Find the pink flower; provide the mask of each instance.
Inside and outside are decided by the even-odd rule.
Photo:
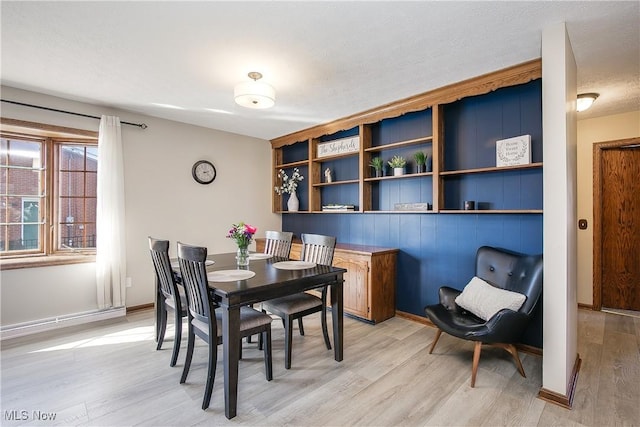
[[[252,235],[256,233],[257,229],[257,228],[252,226],[248,224],[245,224],[245,227],[246,231]]]

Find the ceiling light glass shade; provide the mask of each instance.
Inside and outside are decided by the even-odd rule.
[[[256,109],[262,109],[272,107],[275,103],[275,91],[273,87],[265,83],[257,81],[250,81],[252,82],[241,83],[235,86],[234,92],[235,102],[244,107]]]
[[[591,107],[594,101],[598,98],[599,94],[595,93],[587,93],[583,94],[577,94],[577,112],[584,111]]]

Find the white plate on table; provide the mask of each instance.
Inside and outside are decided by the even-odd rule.
[[[272,258],[273,255],[272,254],[262,253],[250,253],[249,256],[249,260],[260,260]]]
[[[255,276],[255,272],[248,270],[218,270],[207,273],[207,277],[209,281],[222,282],[228,282],[242,280],[246,280],[251,278]]]
[[[303,261],[283,261],[272,264],[275,268],[279,269],[288,270],[299,270],[313,268],[316,266],[316,263]]]

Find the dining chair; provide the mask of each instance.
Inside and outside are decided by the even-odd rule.
[[[279,257],[289,258],[291,249],[293,234],[292,232],[265,231],[265,244],[264,253]]]
[[[223,342],[224,338],[221,331],[221,314],[215,311],[217,304],[211,296],[205,265],[207,254],[207,248],[183,244],[178,242],[178,257],[181,274],[187,297],[189,312],[187,354],[180,383],[185,383],[187,378],[194,350],[194,343],[196,335],[208,344],[209,357],[207,378],[202,406],[203,411],[209,407],[215,376],[217,360],[217,346]],[[240,309],[240,338],[259,333],[264,344],[265,375],[268,382],[272,380],[271,326],[272,318],[266,314],[243,305]],[[241,345],[241,341],[236,344]]]
[[[262,309],[282,318],[285,330],[285,369],[291,369],[292,349],[292,338],[293,320],[298,319],[299,330],[301,335],[305,335],[302,321],[303,317],[314,313],[321,312],[321,322],[324,339],[327,349],[331,350],[331,344],[329,339],[326,316],[327,285],[320,288],[321,297],[304,292],[262,302]],[[313,234],[301,234],[302,241],[301,260],[329,266],[332,264],[336,241],[336,237]]]
[[[278,257],[289,258],[290,254],[293,236],[293,232],[265,231],[265,245],[263,253],[272,255]],[[259,339],[257,348],[262,349],[262,343]],[[247,336],[247,342],[252,343],[251,336]],[[253,308],[253,305],[249,306]]]
[[[148,236],[150,252],[155,271],[156,279],[156,291],[158,295],[158,300],[156,306],[157,335],[156,338],[157,344],[156,351],[161,349],[166,331],[168,313],[168,309],[172,310],[174,314],[174,339],[173,350],[170,363],[171,367],[175,366],[179,352],[181,341],[183,324],[182,319],[187,316],[187,302],[183,287],[179,283],[173,271],[169,257],[169,241],[156,239]]]

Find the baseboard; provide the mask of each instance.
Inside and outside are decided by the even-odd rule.
[[[134,306],[128,307],[126,308],[126,312],[127,314],[132,312],[154,308],[155,304],[153,303],[147,303],[149,304],[145,304]]]
[[[396,315],[399,317],[414,321],[428,326],[435,327],[435,325],[427,318],[423,316],[416,315],[414,314],[396,310]]]
[[[593,312],[594,308],[593,305],[588,304],[578,303],[578,308],[581,309],[592,310]]]
[[[581,360],[578,353],[568,385],[568,392],[566,396],[543,388],[539,389],[538,398],[565,408],[567,409],[571,409],[573,403],[579,370],[581,365]]]
[[[91,311],[60,316],[12,325],[0,328],[0,341],[2,340],[24,336],[66,327],[119,317],[126,316],[126,307],[120,307],[107,309]]]

